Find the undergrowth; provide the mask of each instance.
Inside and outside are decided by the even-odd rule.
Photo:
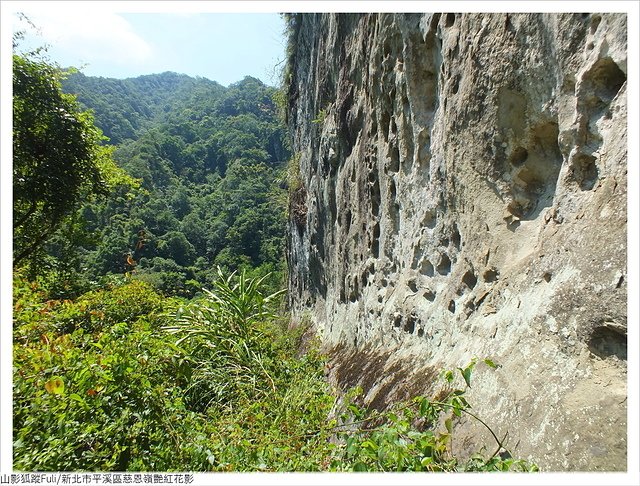
[[[471,471],[536,470],[533,465],[497,454],[461,461],[451,455],[450,444],[455,416],[472,415],[464,397],[475,361],[466,368],[443,374],[452,391],[436,401],[421,396],[381,413],[361,407],[357,389],[339,399],[323,378],[325,359],[315,348],[298,357],[302,329],[289,330],[285,319],[275,314],[281,294],[263,295],[260,279],[248,279],[244,274],[225,276],[220,271],[215,286],[196,301],[163,298],[147,283],[130,279],[86,294],[72,301],[49,300],[44,290],[16,275],[14,285],[14,469],[26,471]]]

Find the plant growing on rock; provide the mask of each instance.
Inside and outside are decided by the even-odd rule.
[[[465,384],[465,388],[450,388],[442,398],[432,399],[419,396],[408,402],[400,403],[385,412],[370,411],[349,400],[346,405],[346,412],[341,415],[337,436],[342,442],[334,451],[330,469],[340,471],[429,471],[433,472],[456,471],[515,471],[532,472],[538,470],[537,466],[512,457],[503,447],[506,436],[501,440],[485,422],[468,409],[472,408],[464,396],[470,386],[471,374],[478,360],[474,359],[464,368],[457,369]],[[497,450],[488,458],[478,453],[465,462],[451,454],[450,446],[454,428],[454,420],[464,414],[470,416],[487,428],[497,443]],[[448,385],[453,385],[456,373],[450,370],[443,373]],[[494,369],[496,364],[487,359],[485,363]],[[444,430],[437,430],[439,424],[443,424]]]

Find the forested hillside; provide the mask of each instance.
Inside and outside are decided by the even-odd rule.
[[[168,72],[124,80],[88,77],[80,73],[71,74],[63,83],[64,91],[77,95],[80,102],[94,113],[96,124],[109,139],[106,143],[116,146],[113,159],[141,184],[138,190],[123,189],[117,197],[85,204],[77,216],[77,239],[81,251],[65,252],[65,247],[50,245],[49,253],[59,258],[53,265],[58,271],[68,273],[73,287],[83,288],[105,276],[133,272],[166,294],[191,295],[210,282],[216,265],[231,271],[241,268],[261,274],[274,271],[273,284],[278,283],[282,273],[285,195],[280,183],[283,164],[289,157],[274,98],[276,90],[250,77],[226,88],[212,81]]]

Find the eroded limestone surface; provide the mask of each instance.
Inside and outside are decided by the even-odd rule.
[[[545,470],[626,470],[626,205],[627,183],[626,118],[626,16],[622,14],[305,14],[295,17],[288,115],[303,184],[296,192],[297,215],[289,225],[290,302],[295,316],[311,316],[327,348],[335,350],[330,375],[343,386],[364,385],[370,402],[378,407],[404,395],[438,392],[437,371],[467,364],[472,357],[489,358],[503,366],[494,371],[478,366],[468,400],[501,437],[508,431],[508,445],[517,456],[535,460]],[[495,446],[479,424],[465,421],[453,442],[458,453]]]

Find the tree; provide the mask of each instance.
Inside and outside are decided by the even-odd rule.
[[[63,73],[59,68],[44,61],[18,55],[13,55],[13,126],[14,268],[34,258],[43,245],[82,202],[92,195],[107,194],[110,186],[127,178],[111,159],[111,150],[100,145],[103,137],[99,129],[95,127],[91,113],[81,111],[75,97],[62,92],[60,82]]]
[[[196,252],[194,247],[187,239],[184,234],[178,231],[170,231],[164,235],[158,245],[158,251],[161,257],[173,259],[179,266],[188,266],[192,264],[196,257]]]

